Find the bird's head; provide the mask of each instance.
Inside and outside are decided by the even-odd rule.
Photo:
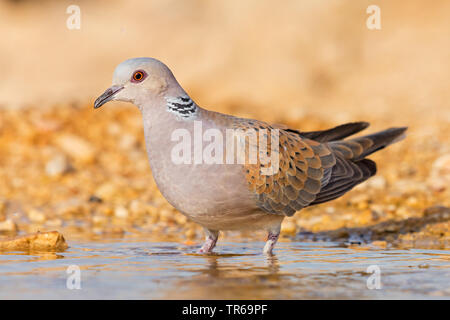
[[[148,101],[157,97],[165,95],[168,90],[182,90],[178,84],[169,68],[157,59],[149,58],[135,58],[126,60],[118,65],[114,72],[112,86],[105,91],[102,95],[97,98],[94,104],[94,108],[98,108],[109,101],[121,101],[130,102],[139,106],[144,101]]]

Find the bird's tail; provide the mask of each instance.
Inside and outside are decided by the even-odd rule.
[[[353,161],[358,161],[379,150],[384,148],[389,145],[402,140],[405,136],[406,127],[400,127],[396,128],[391,128],[368,135],[347,140],[333,141],[329,142],[329,145],[334,152],[340,155],[345,159]]]

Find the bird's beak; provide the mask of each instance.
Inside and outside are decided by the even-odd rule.
[[[101,95],[96,99],[94,103],[94,107],[95,109],[100,107],[104,104],[114,99],[114,95],[125,87],[121,86],[118,86],[114,85],[109,88]]]

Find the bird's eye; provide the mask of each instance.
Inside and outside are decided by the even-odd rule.
[[[143,81],[146,77],[147,76],[145,72],[146,71],[140,70],[136,71],[135,71],[132,77],[131,81],[134,82],[139,82]]]

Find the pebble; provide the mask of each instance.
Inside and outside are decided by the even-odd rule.
[[[137,200],[134,200],[130,202],[129,207],[130,212],[134,217],[138,217],[144,215],[146,212],[146,207],[141,201]]]
[[[371,244],[374,246],[380,247],[382,248],[386,248],[387,246],[387,242],[385,241],[381,241],[381,240],[379,241],[373,241]]]
[[[118,143],[119,147],[124,150],[128,150],[132,149],[137,145],[137,141],[136,137],[130,134],[122,134]]]
[[[380,175],[378,175],[371,178],[367,181],[368,186],[371,188],[378,190],[382,190],[386,188],[387,182],[386,184],[386,179],[382,176]]]
[[[30,220],[31,221],[37,223],[41,223],[45,221],[46,220],[46,216],[40,210],[34,209],[32,209],[27,212],[27,215]]]
[[[171,210],[167,209],[162,209],[160,210],[159,211],[159,217],[161,222],[168,222],[173,221],[174,216]]]
[[[102,203],[103,201],[100,197],[93,195],[91,195],[88,200],[88,202],[93,203]]]
[[[187,223],[187,217],[182,214],[178,213],[175,216],[175,220],[179,225],[183,225]]]
[[[33,250],[47,251],[50,250],[65,250],[68,246],[62,234],[56,231],[49,232],[39,232],[32,234],[27,235],[8,240],[0,241],[0,250],[10,251],[15,250],[26,250],[24,251]]]
[[[450,153],[442,156],[435,160],[432,166],[429,178],[428,177],[427,183],[433,191],[441,192],[449,188],[450,184]]]
[[[352,196],[350,200],[351,204],[355,205],[359,210],[365,209],[368,207],[368,203],[370,199],[368,195],[365,193],[362,193]]]
[[[197,234],[196,235],[196,230],[192,228],[191,228],[187,230],[186,230],[185,234],[186,238],[190,239],[194,239],[195,238]]]
[[[96,153],[94,147],[88,142],[84,139],[78,136],[71,134],[64,134],[60,136],[55,140],[58,147],[60,148],[67,154],[74,159],[84,163],[89,163],[93,161]]]
[[[395,215],[398,217],[405,219],[411,216],[410,210],[404,207],[400,207],[395,211]]]
[[[285,219],[282,224],[281,227],[281,233],[284,234],[291,235],[295,235],[296,233],[297,227],[294,221],[286,219]]]
[[[129,210],[122,206],[119,206],[115,208],[114,212],[114,216],[118,218],[124,219],[128,218],[129,214]]]
[[[99,215],[96,215],[92,216],[92,222],[95,226],[99,226],[106,225],[108,221],[108,218],[104,216]]]
[[[97,197],[102,198],[100,199],[105,199],[109,200],[113,199],[118,192],[118,186],[112,183],[108,182],[103,184],[98,187],[95,193]]]
[[[18,228],[15,222],[10,219],[6,219],[8,220],[2,221],[0,223],[0,232],[17,232]]]
[[[60,154],[60,155],[55,156],[50,160],[46,163],[45,170],[46,174],[51,177],[55,177],[60,176],[66,173],[70,170],[70,165],[67,159],[64,155]]]
[[[85,210],[81,203],[78,203],[78,201],[69,201],[65,203],[64,203],[58,208],[57,213],[58,215],[62,217],[66,217],[79,216],[84,214]]]

